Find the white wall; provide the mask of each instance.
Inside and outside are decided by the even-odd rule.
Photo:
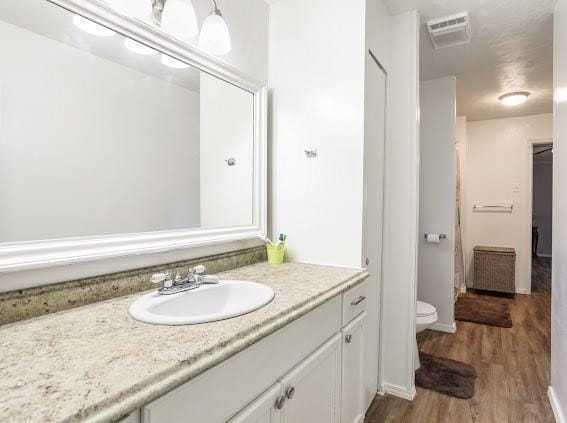
[[[436,306],[439,318],[434,329],[454,331],[455,232],[456,181],[455,146],[456,122],[456,78],[452,76],[428,81],[420,81],[420,187],[419,228],[418,299]],[[425,233],[438,234],[446,234],[448,238],[438,243],[429,243],[423,238]]]
[[[533,217],[538,228],[539,237],[538,248],[538,255],[551,257],[552,251],[552,222],[553,166],[552,162],[546,162],[534,161],[533,172]]]
[[[2,84],[2,101],[0,139],[0,242],[14,242],[83,236],[117,234],[199,227],[199,94],[132,69],[12,25],[0,21],[0,38],[10,40],[0,54],[0,76]]]
[[[269,81],[272,99],[271,141],[272,145],[272,234],[284,232],[288,234],[288,256],[291,260],[345,266],[361,266],[363,167],[365,44],[365,2],[361,0],[284,0],[271,5],[270,22],[270,54]],[[304,149],[318,149],[318,158],[307,158]]]
[[[388,131],[386,147],[386,176],[383,269],[382,357],[381,370],[385,392],[411,399],[415,394],[413,363],[415,336],[415,310],[416,298],[419,186],[419,121],[418,117],[419,101],[419,37],[420,19],[416,10],[392,17],[390,29],[391,45],[388,91]]]
[[[200,96],[200,159],[201,191],[200,206],[202,227],[240,226],[253,224],[253,183],[254,165],[253,161],[254,143],[254,100],[253,95],[206,73],[201,73]],[[235,165],[229,166],[225,160],[235,159]]]
[[[467,225],[466,236],[467,240],[466,253],[468,273],[468,280],[472,281],[473,246],[481,245],[511,247],[516,249],[516,292],[528,294],[531,290],[531,231],[528,204],[528,184],[531,167],[530,151],[528,147],[529,140],[552,140],[552,114],[545,114],[523,117],[469,122],[467,128]],[[493,212],[472,212],[473,204],[491,204],[510,203],[514,205],[513,213]]]
[[[567,368],[564,361],[567,356],[567,209],[567,193],[562,182],[567,180],[567,0],[559,0],[555,11],[554,34],[554,181],[553,226],[553,254],[552,287],[552,317],[551,346],[551,386],[549,394],[558,423],[564,423],[567,418]]]

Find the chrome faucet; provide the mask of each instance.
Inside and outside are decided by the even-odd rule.
[[[155,284],[161,283],[163,285],[158,290],[158,294],[163,295],[169,295],[178,293],[198,288],[203,284],[217,284],[221,281],[217,276],[207,275],[201,275],[206,271],[206,267],[203,265],[197,265],[196,267],[190,268],[186,277],[182,278],[178,271],[173,279],[172,275],[168,272],[155,274],[151,276],[151,282]]]
[[[182,278],[178,272],[173,279],[170,272],[154,274],[151,278],[151,282],[155,284],[161,283],[163,285],[158,289],[158,293],[162,295],[169,295],[178,293],[198,288],[203,283],[216,283],[219,281],[214,277],[206,277],[211,280],[204,282],[203,274],[207,268],[203,265],[198,265],[190,269],[186,277]]]

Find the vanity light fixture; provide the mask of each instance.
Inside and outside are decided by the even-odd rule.
[[[227,55],[231,50],[231,37],[227,25],[219,8],[215,0],[211,0],[213,4],[213,10],[205,20],[202,27],[199,39],[199,47],[203,50],[214,55]]]
[[[191,0],[151,0],[152,4],[152,15],[154,23],[158,26],[165,32],[181,40],[187,41],[197,35],[199,31],[196,14]]]
[[[170,35],[183,41],[188,41],[198,34],[199,38],[198,42],[200,49],[210,54],[219,56],[228,54],[232,48],[231,36],[226,22],[216,0],[211,0],[213,7],[212,11],[206,18],[199,34],[199,30],[196,13],[191,0],[104,0],[112,7],[121,12],[130,16],[144,20],[150,18],[155,25]]]
[[[116,34],[114,31],[94,22],[79,15],[73,15],[73,24],[81,30],[91,35],[102,37],[108,37],[112,36]]]
[[[127,49],[137,54],[144,55],[152,55],[157,54],[157,51],[151,48],[132,39],[128,38],[124,39],[124,44]]]
[[[506,106],[516,106],[522,104],[527,100],[530,95],[530,92],[521,91],[523,92],[513,92],[505,94],[499,97],[499,101]]]
[[[161,54],[160,60],[162,64],[168,67],[176,69],[181,69],[188,68],[191,66],[179,60],[167,55],[163,54]]]

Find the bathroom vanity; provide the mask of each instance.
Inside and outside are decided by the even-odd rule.
[[[377,377],[368,370],[373,386],[365,388],[364,355],[365,333],[374,334],[366,345],[377,345],[378,288],[366,289],[367,270],[293,263],[275,266],[241,257],[264,256],[267,231],[267,85],[167,33],[149,15],[128,15],[102,0],[0,1],[0,33],[11,42],[1,56],[2,102],[11,112],[3,116],[0,160],[5,186],[0,201],[5,207],[0,228],[0,421],[31,422],[122,421],[131,423],[196,422],[362,422],[366,399],[374,396]],[[223,280],[256,282],[272,288],[259,309],[228,319],[199,324],[157,325],[134,320],[127,312],[152,286],[148,281],[152,272],[186,272],[190,261],[201,258],[208,267],[219,254],[229,265],[208,269]],[[184,306],[201,307],[199,287]],[[263,295],[259,288],[244,294],[245,282],[238,286],[240,296]],[[370,299],[373,321],[368,324],[366,308]]]
[[[269,286],[276,292],[273,301],[255,312],[231,319],[198,325],[162,326],[138,322],[128,315],[128,308],[141,294],[122,297],[0,327],[4,367],[0,387],[4,395],[0,413],[7,421],[59,421],[194,422],[291,422],[314,421],[356,422],[363,420],[363,354],[366,311],[366,271],[359,269],[350,269],[294,263],[272,266],[264,262],[221,273],[220,278],[255,281]]]

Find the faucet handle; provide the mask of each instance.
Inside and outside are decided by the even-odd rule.
[[[157,273],[152,275],[150,281],[155,284],[164,282],[167,278],[168,277],[168,273]]]
[[[206,271],[206,267],[203,265],[198,265],[194,267],[189,269],[189,274],[201,274],[205,272]]]
[[[150,279],[151,283],[157,284],[161,283],[163,288],[164,287],[166,288],[171,286],[173,281],[172,282],[171,274],[167,272],[163,273],[161,273],[153,274]]]

